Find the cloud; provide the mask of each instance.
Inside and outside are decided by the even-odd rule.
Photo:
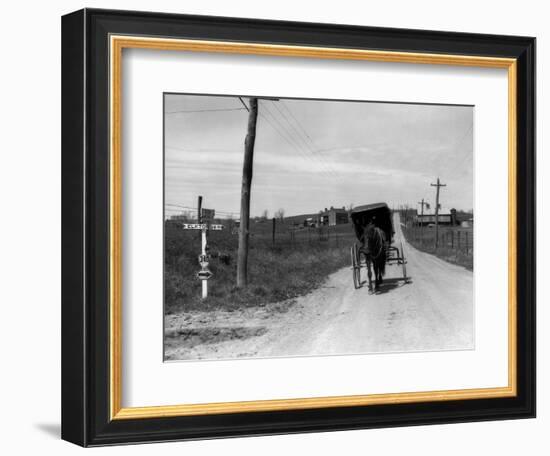
[[[360,204],[376,201],[413,204],[423,197],[430,197],[433,189],[428,185],[439,176],[449,183],[444,193],[445,205],[460,208],[473,208],[473,107],[344,102],[329,102],[305,100],[284,100],[273,102],[261,100],[258,107],[262,115],[258,118],[254,165],[252,211],[273,210],[283,206],[288,214],[314,211],[329,205],[338,206],[352,202]],[[166,194],[182,205],[193,202],[198,194],[203,194],[220,205],[220,210],[238,209],[247,117],[247,111],[206,111],[210,109],[231,109],[242,105],[236,97],[220,97],[171,95],[166,98],[166,111],[184,110],[201,112],[167,116],[165,131]]]

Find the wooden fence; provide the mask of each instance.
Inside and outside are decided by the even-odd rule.
[[[442,225],[439,230],[438,248],[457,251],[467,255],[473,255],[474,239],[474,231],[470,228],[448,227]],[[414,245],[419,246],[425,249],[435,248],[436,244],[436,231],[434,227],[422,227],[414,226],[412,227],[403,227],[407,240]]]
[[[351,223],[333,226],[303,227],[297,227],[284,224],[276,224],[274,232],[270,232],[251,229],[251,245],[254,245],[270,243],[275,246],[286,248],[328,247],[335,248],[351,246],[356,239]]]

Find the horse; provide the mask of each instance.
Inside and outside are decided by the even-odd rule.
[[[365,256],[367,265],[368,274],[369,292],[373,292],[372,285],[371,263],[374,272],[375,280],[375,285],[374,292],[380,291],[378,290],[383,281],[383,276],[385,275],[386,255],[386,237],[384,231],[378,227],[371,221],[365,226],[362,236],[360,240],[362,245],[361,250]]]

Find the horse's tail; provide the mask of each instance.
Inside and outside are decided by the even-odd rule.
[[[382,278],[385,274],[386,259],[386,255],[385,248],[384,250],[381,254],[377,260],[378,262],[379,271],[380,271]]]
[[[387,257],[385,245],[385,235],[383,231],[379,229],[378,228],[379,241],[381,245],[381,248],[380,253],[376,261],[377,261],[378,265],[378,268],[382,276],[386,275],[385,274],[385,269]]]

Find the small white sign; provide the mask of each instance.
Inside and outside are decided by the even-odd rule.
[[[204,224],[183,224],[183,229],[190,229],[199,230],[206,229],[208,225]]]
[[[206,229],[215,230],[223,230],[224,226],[221,224],[214,224],[210,225],[206,224],[189,224],[185,223],[187,224],[183,224],[183,229],[202,230]]]

